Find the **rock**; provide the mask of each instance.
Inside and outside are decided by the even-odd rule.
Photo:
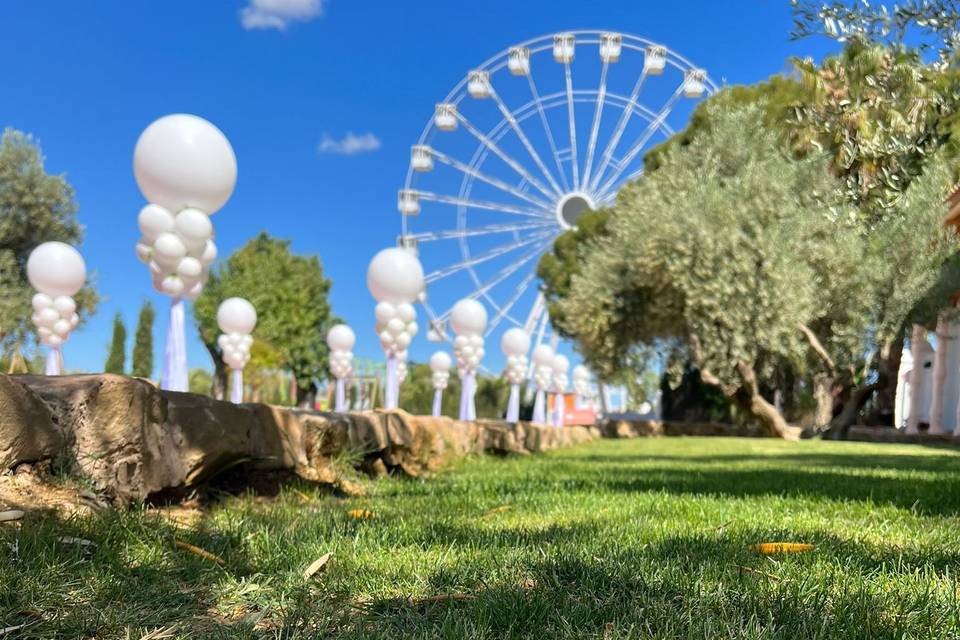
[[[0,375],[0,471],[9,469],[23,463],[30,463],[57,457],[63,449],[64,441],[61,431],[56,428],[50,411],[40,398],[28,388],[9,376]]]

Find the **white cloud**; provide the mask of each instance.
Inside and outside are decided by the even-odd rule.
[[[240,15],[242,25],[246,30],[259,29],[270,29],[285,30],[292,22],[307,22],[321,16],[326,0],[249,0],[249,4],[241,10]]]
[[[324,134],[318,146],[318,152],[323,153],[345,155],[351,155],[378,150],[381,146],[381,142],[374,134],[370,132],[358,135],[348,131],[342,140],[337,140],[329,136],[328,134]]]

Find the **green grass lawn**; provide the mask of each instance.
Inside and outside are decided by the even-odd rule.
[[[383,480],[366,483],[366,498],[338,498],[303,484],[285,487],[277,498],[225,497],[187,528],[149,510],[67,519],[34,515],[19,528],[0,523],[0,628],[37,621],[4,637],[57,638],[138,638],[160,628],[153,638],[780,638],[960,638],[960,451],[932,447],[710,438],[604,440],[544,456],[470,459],[428,480]],[[814,551],[775,557],[761,556],[747,546],[768,541],[810,542]],[[174,546],[182,540],[222,557],[225,567]],[[305,580],[303,570],[328,551],[334,554],[322,571]],[[61,535],[94,541],[95,547],[60,542]],[[373,513],[371,518],[353,517],[356,508]]]

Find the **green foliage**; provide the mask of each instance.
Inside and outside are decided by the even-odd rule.
[[[399,403],[404,410],[416,415],[431,415],[434,393],[431,370],[428,364],[408,363],[408,377],[401,386]],[[509,384],[500,377],[481,375],[477,379],[477,387],[475,399],[478,418],[500,419],[505,415],[509,394]],[[460,381],[454,370],[450,377],[448,387],[444,390],[442,404],[442,414],[451,417],[458,417],[461,387]]]
[[[74,199],[74,191],[63,176],[56,176],[46,173],[40,148],[31,137],[12,129],[6,129],[0,139],[0,348],[8,348],[14,343],[23,342],[30,331],[30,301],[34,292],[26,279],[26,261],[31,251],[42,242],[57,240],[76,245],[82,238],[82,229],[76,220],[77,205]],[[75,297],[81,319],[87,318],[95,309],[99,299],[91,286],[87,286]]]
[[[125,362],[126,358],[125,353],[126,329],[121,314],[117,312],[114,319],[111,343],[106,361],[104,367],[104,372],[114,374],[123,375],[125,371]]]
[[[150,378],[153,371],[153,341],[152,336],[155,313],[152,304],[148,301],[144,301],[139,314],[132,357],[132,375],[137,377]]]
[[[283,366],[293,372],[300,390],[313,389],[314,380],[326,378],[328,351],[324,338],[327,328],[335,322],[327,298],[331,283],[324,275],[319,258],[315,256],[301,256],[291,253],[289,241],[277,239],[263,232],[233,254],[217,269],[212,272],[203,292],[194,305],[194,313],[202,339],[217,363],[221,357],[216,342],[219,331],[216,320],[217,307],[225,298],[236,296],[247,298],[257,310],[258,321],[254,334],[255,341],[263,340],[281,354]]]
[[[209,395],[212,384],[212,376],[210,372],[201,368],[194,368],[189,371],[188,376],[188,388],[190,393],[201,395]]]

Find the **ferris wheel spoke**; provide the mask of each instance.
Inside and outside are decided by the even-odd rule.
[[[425,232],[414,234],[409,234],[403,237],[420,243],[443,240],[492,235],[504,233],[515,233],[542,229],[556,226],[556,222],[550,221],[542,222],[518,223],[489,225],[467,229],[455,229],[433,232]]]
[[[590,186],[590,190],[596,189],[597,184],[605,171],[626,128],[628,122],[633,113],[634,106],[637,104],[637,99],[648,75],[646,66],[641,73],[631,92],[628,100],[627,107],[622,113],[613,134],[607,144],[604,151],[594,179]]]
[[[552,219],[553,216],[548,212],[538,209],[525,209],[490,201],[476,200],[423,191],[415,191],[416,195],[421,199],[451,205],[503,212],[523,216],[544,219]]]
[[[666,120],[683,91],[683,84],[681,84],[654,119],[650,121],[643,133],[632,146],[625,156],[618,162],[612,173],[604,184],[599,190],[601,197],[613,187],[619,177],[642,150],[651,137],[655,134],[659,126]]]
[[[603,107],[606,95],[607,77],[609,67],[609,63],[606,58],[603,63],[600,82],[597,96],[594,116],[588,146],[587,155],[583,177],[583,184],[589,184],[591,171],[599,129]]]
[[[523,178],[547,197],[551,199],[555,197],[542,183],[533,176],[515,159],[506,153],[492,140],[478,129],[464,116],[458,111],[456,114],[457,119],[478,141],[495,154]]]
[[[571,162],[574,188],[580,189],[579,170],[577,154],[576,129],[572,79],[572,71],[570,63],[566,61],[565,66],[565,76],[568,111],[568,122],[571,150]]]
[[[432,283],[461,271],[478,265],[521,248],[541,241],[556,234],[552,231],[536,234],[526,239],[497,247],[479,255],[442,269],[434,271],[426,275],[424,279],[427,284]]]
[[[508,108],[491,84],[490,87],[490,94],[496,103],[500,111],[524,146],[547,180],[553,189],[557,197],[562,196],[562,191],[559,185],[544,163],[539,154],[533,146],[527,136],[523,131],[519,123],[513,114]]]
[[[516,288],[515,292],[499,310],[490,322],[485,334],[488,337],[496,328],[527,290],[536,276],[536,272],[532,270]]]
[[[537,87],[531,73],[526,74],[531,93],[538,110],[541,122],[545,132],[562,182],[565,190],[569,190],[570,188],[560,157],[552,130],[549,124]]]
[[[549,209],[550,205],[546,201],[532,196],[494,177],[488,175],[466,164],[435,149],[431,149],[431,155],[439,161],[460,171],[465,174],[472,176],[488,184],[539,207]]]

